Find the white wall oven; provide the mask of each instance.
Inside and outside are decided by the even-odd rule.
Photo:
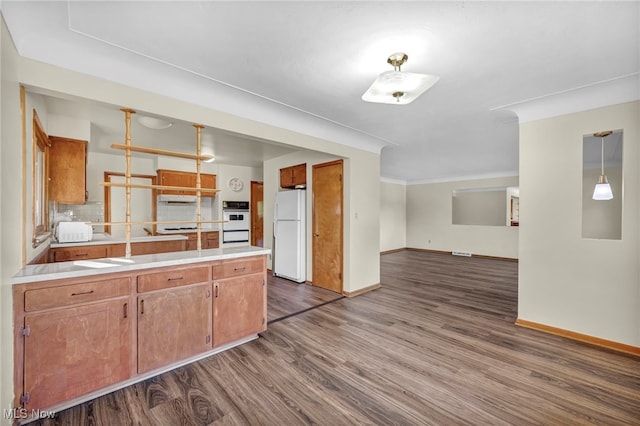
[[[249,205],[249,201],[223,201],[223,217],[224,223],[222,224],[223,236],[223,243],[236,243],[249,242],[250,216]]]

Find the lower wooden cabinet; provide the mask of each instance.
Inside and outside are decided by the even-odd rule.
[[[50,249],[50,256],[52,256],[51,262],[59,262],[81,260],[101,258],[109,257],[109,249],[108,245],[95,245],[93,246],[82,246],[63,248],[56,248]]]
[[[208,249],[219,248],[219,231],[210,231],[208,232],[201,232],[201,249]],[[188,239],[186,242],[186,250],[197,250],[197,233],[191,233],[187,234]]]
[[[23,404],[27,410],[49,407],[84,394],[130,378],[131,346],[131,322],[127,297],[111,300],[28,315],[24,319],[24,381]]]
[[[211,297],[211,283],[185,287],[172,288],[138,296],[138,349],[138,373],[143,373],[207,351],[211,348],[211,314],[212,310]]]
[[[266,329],[266,256],[255,255],[229,259],[94,275],[13,285],[14,311],[15,407],[21,406],[30,411],[51,409],[72,399],[86,397],[105,388],[149,377],[154,372],[168,369],[187,359],[215,351],[218,347],[249,338]]]
[[[213,320],[213,346],[219,346],[237,340],[245,336],[257,333],[266,330],[266,308],[264,308],[266,301],[266,282],[262,273],[224,279],[214,281]]]
[[[49,262],[58,262],[104,258],[109,257],[121,257],[126,255],[126,248],[124,243],[116,243],[114,244],[107,244],[91,245],[68,247],[57,247],[49,249]],[[162,253],[184,251],[187,247],[188,240],[167,240],[163,241],[131,242],[131,255],[138,255]]]

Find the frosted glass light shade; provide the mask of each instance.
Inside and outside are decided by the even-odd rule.
[[[369,88],[362,96],[362,100],[369,102],[396,104],[404,105],[410,103],[439,81],[439,76],[422,74],[408,73],[394,70],[381,73]],[[402,93],[402,96],[393,96],[398,93]]]
[[[594,200],[609,200],[613,199],[613,195],[610,184],[609,184],[605,175],[601,175],[599,181],[595,186],[592,198]]]

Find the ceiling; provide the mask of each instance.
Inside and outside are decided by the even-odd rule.
[[[331,2],[327,1],[247,2],[122,1],[20,2],[3,0],[0,7],[20,55],[229,113],[375,152],[381,152],[381,176],[389,180],[410,183],[518,175],[518,122],[640,98],[640,2]],[[385,61],[389,55],[400,50],[410,56],[402,71],[440,75],[440,82],[408,106],[365,103],[360,98],[379,73],[392,69]],[[238,145],[227,153],[248,163],[289,151],[287,147],[221,133],[216,138],[219,147]],[[188,132],[183,138],[193,137],[193,129],[184,123],[171,129]]]

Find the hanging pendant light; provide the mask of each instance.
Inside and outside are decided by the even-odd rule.
[[[439,81],[439,76],[413,73],[409,73],[401,71],[401,67],[408,59],[408,55],[401,52],[392,54],[386,61],[395,68],[391,71],[382,72],[362,96],[362,100],[369,102],[384,103],[401,105],[405,105],[410,103]]]
[[[601,174],[596,185],[592,196],[593,200],[609,200],[613,199],[613,195],[610,184],[609,184],[606,176],[604,173],[604,138],[612,133],[612,131],[606,131],[602,132],[596,133],[593,136],[601,138]]]

